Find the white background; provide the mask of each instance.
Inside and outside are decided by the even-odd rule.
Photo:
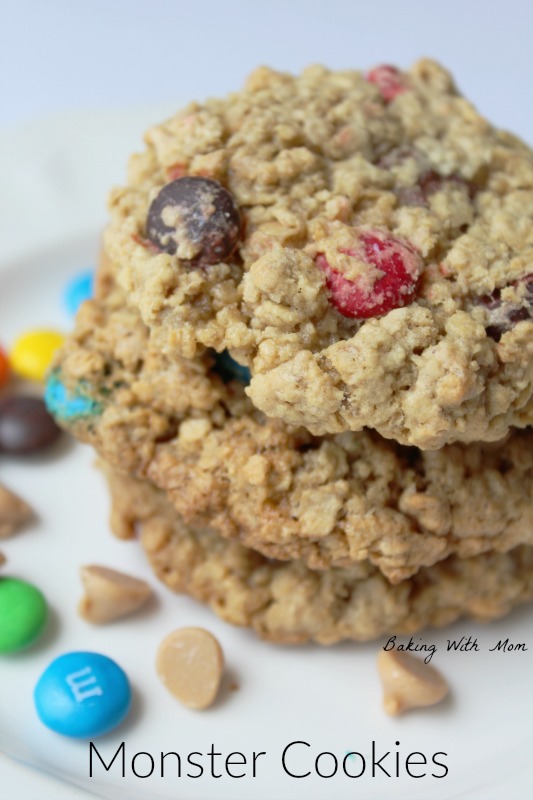
[[[528,0],[262,0],[17,0],[0,1],[0,241],[4,260],[24,256],[29,219],[40,246],[56,244],[62,229],[94,231],[105,222],[105,196],[110,185],[123,181],[127,154],[140,147],[142,130],[149,124],[170,114],[183,102],[240,88],[247,73],[259,63],[294,71],[319,60],[333,68],[368,67],[382,62],[406,66],[422,55],[436,57],[452,70],[462,91],[494,122],[533,143],[533,3]],[[82,160],[87,181],[73,204],[73,179]],[[35,176],[31,158],[39,147],[42,176]],[[79,163],[68,161],[72,153]]]
[[[532,58],[533,3],[525,0],[320,0],[89,0],[1,0],[0,75],[4,85],[0,107],[0,126],[12,125],[41,114],[71,109],[99,109],[165,103],[185,94],[193,98],[227,91],[239,87],[247,71],[260,62],[295,71],[308,63],[323,61],[333,68],[366,67],[382,62],[405,65],[423,54],[439,58],[455,72],[464,91],[499,124],[526,135],[533,130]]]
[[[240,87],[247,72],[260,63],[293,71],[318,60],[333,68],[368,67],[381,62],[406,66],[423,54],[439,59],[455,73],[459,86],[491,120],[533,142],[533,4],[527,0],[356,0],[264,0],[46,0],[1,0],[0,27],[0,238],[3,256],[23,255],[28,240],[44,245],[59,241],[63,231],[96,230],[105,218],[104,195],[110,184],[122,178],[127,153],[139,144],[143,126],[161,116],[186,100],[219,94]],[[0,760],[0,788],[4,797],[47,800],[78,796],[77,789],[34,787],[31,775]],[[82,184],[72,182],[76,171],[73,157],[88,163]],[[109,125],[110,112],[120,124]],[[38,167],[31,157],[39,149]]]
[[[54,244],[63,228],[93,230],[105,222],[105,197],[109,186],[123,180],[127,153],[139,148],[143,127],[172,113],[183,102],[240,88],[247,73],[260,63],[294,71],[319,60],[334,68],[366,68],[382,62],[407,66],[422,55],[437,58],[452,70],[462,91],[494,122],[533,143],[533,3],[528,0],[262,0],[21,0],[0,0],[0,137],[0,172],[0,240],[4,259],[23,255],[29,219],[42,245]],[[63,157],[68,150],[86,163],[89,180],[76,204],[71,203],[72,175],[78,168]],[[31,156],[39,146],[46,171],[45,195],[32,171]],[[109,136],[110,114],[115,115],[117,137]],[[5,173],[17,192],[5,192]]]

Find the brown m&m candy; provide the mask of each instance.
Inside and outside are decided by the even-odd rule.
[[[48,412],[42,399],[34,396],[8,396],[0,399],[0,453],[6,453],[16,455],[36,452],[52,444],[61,435],[61,430]]]
[[[186,176],[173,181],[163,187],[151,203],[148,213],[146,234],[149,240],[162,250],[196,266],[203,266],[220,262],[228,258],[235,249],[240,235],[241,227],[240,212],[230,192],[214,180],[197,176]]]

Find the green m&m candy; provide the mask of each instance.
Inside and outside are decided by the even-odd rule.
[[[43,595],[36,587],[22,580],[7,577],[0,579],[0,654],[18,651],[32,644],[38,637],[45,626],[47,615],[47,605]]]

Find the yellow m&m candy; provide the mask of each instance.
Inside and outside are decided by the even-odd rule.
[[[47,371],[51,363],[54,352],[61,346],[64,340],[64,336],[56,331],[48,329],[32,330],[21,335],[15,342],[10,353],[10,364],[14,372],[25,378],[35,381],[43,381]]]

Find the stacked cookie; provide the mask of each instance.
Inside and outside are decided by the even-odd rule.
[[[47,402],[57,419],[80,439],[93,444],[105,462],[113,498],[113,527],[120,537],[138,532],[155,570],[168,585],[210,604],[224,618],[278,641],[365,639],[446,624],[463,614],[490,620],[533,596],[533,434],[528,429],[533,410],[533,154],[518,140],[491,127],[457,92],[447,72],[425,60],[406,73],[384,66],[365,74],[309,68],[298,79],[262,68],[252,75],[242,93],[190,107],[146,134],[147,151],[131,159],[128,187],[114,191],[95,299],[81,307],[75,330],[59,354],[47,388]]]

